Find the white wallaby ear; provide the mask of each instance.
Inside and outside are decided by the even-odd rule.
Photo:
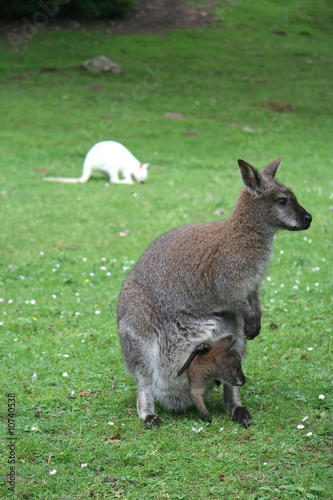
[[[260,174],[257,169],[248,163],[239,158],[238,163],[241,175],[244,183],[255,197],[261,193],[261,178]]]
[[[280,157],[271,162],[263,169],[262,174],[274,178],[277,171],[282,160]]]

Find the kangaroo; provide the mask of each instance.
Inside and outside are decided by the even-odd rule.
[[[245,353],[246,339],[252,339],[259,334],[261,326],[261,309],[259,297],[259,288],[269,263],[274,235],[280,229],[295,231],[309,229],[313,217],[298,203],[291,190],[274,179],[282,158],[278,158],[267,165],[261,172],[243,160],[237,160],[244,186],[229,218],[223,220],[187,225],[174,229],[156,239],[143,254],[125,280],[120,295],[118,305],[118,326],[121,344],[127,369],[135,377],[138,388],[137,410],[139,417],[143,419],[144,427],[155,428],[162,422],[155,412],[154,402],[155,398],[167,409],[173,411],[185,411],[192,403],[188,377],[177,377],[177,369],[183,365],[196,345],[206,342],[210,343],[232,334],[236,340],[235,347],[242,360]],[[224,384],[223,400],[225,409],[231,413],[233,419],[246,427],[251,417],[249,411],[242,406],[238,387]]]
[[[211,422],[211,417],[204,403],[204,398],[211,390],[216,382],[218,385],[222,382],[231,386],[242,386],[246,383],[246,379],[243,373],[241,365],[241,357],[233,348],[237,340],[230,335],[221,340],[214,346],[207,343],[200,344],[196,347],[180,370],[178,371],[177,376],[182,375],[186,370],[190,383],[190,392],[193,401],[200,413],[204,421]],[[249,424],[245,422],[246,428]]]
[[[124,145],[113,141],[104,141],[96,144],[89,150],[84,160],[82,176],[78,178],[64,178],[44,177],[44,180],[67,183],[84,183],[88,181],[94,170],[102,171],[108,174],[111,183],[126,184],[134,184],[133,177],[139,182],[143,182],[147,179],[149,163],[140,163]],[[119,173],[124,177],[119,180]]]

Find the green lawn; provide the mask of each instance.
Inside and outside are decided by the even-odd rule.
[[[88,498],[165,499],[332,499],[332,477],[330,465],[331,401],[332,395],[330,302],[332,278],[332,103],[332,26],[333,10],[329,0],[293,2],[245,1],[216,4],[216,28],[111,37],[96,31],[74,32],[40,29],[15,54],[3,38],[0,79],[1,218],[0,247],[1,458],[1,498],[72,500]],[[165,424],[156,431],[144,431],[136,413],[136,385],[124,368],[116,324],[117,299],[124,278],[147,246],[160,234],[181,224],[213,220],[228,215],[242,186],[236,160],[241,157],[261,169],[276,156],[283,156],[278,178],[294,190],[300,203],[314,216],[309,231],[278,233],[268,276],[262,287],[263,325],[261,335],[249,343],[243,369],[248,381],[242,390],[243,401],[254,417],[247,431],[221,410],[221,390],[215,389],[206,402],[214,423],[203,424],[195,410],[179,416],[157,408]],[[111,138],[124,144],[142,161],[151,163],[148,181],[141,186],[109,185],[107,179],[98,173],[84,186],[42,182],[43,168],[53,176],[80,176],[84,155],[95,142]],[[86,58],[105,53],[124,68],[123,75],[91,75],[77,68]],[[15,438],[16,492],[9,491],[10,458],[9,437]],[[16,395],[15,429],[8,425],[7,393]],[[163,115],[170,112],[184,114],[185,120],[170,120]]]

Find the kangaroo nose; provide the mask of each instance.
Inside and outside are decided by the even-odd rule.
[[[312,218],[311,214],[307,213],[308,214],[305,214],[304,218],[305,222],[309,222],[309,224],[312,220]]]

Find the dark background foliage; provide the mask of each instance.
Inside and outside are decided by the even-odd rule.
[[[80,20],[89,20],[101,18],[123,18],[127,16],[131,8],[137,0],[45,0],[44,0],[13,0],[10,2],[0,2],[0,18],[3,20],[13,20],[25,17],[29,18],[38,12],[44,12],[52,17],[57,14],[63,17],[74,18]]]

